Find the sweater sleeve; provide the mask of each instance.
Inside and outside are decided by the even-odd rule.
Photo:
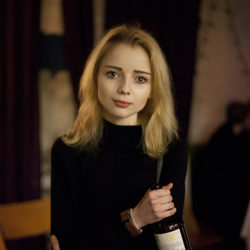
[[[59,242],[61,250],[72,249],[76,250],[81,249],[80,245],[86,244],[84,237],[82,237],[83,231],[79,226],[77,214],[72,201],[72,196],[70,190],[70,184],[68,180],[67,170],[68,160],[68,156],[70,152],[70,149],[66,147],[59,138],[54,144],[52,148],[51,161],[51,227],[51,234],[55,235]],[[74,167],[72,162],[72,168]]]
[[[164,157],[164,166],[161,177],[161,182],[163,185],[167,185],[171,182],[173,183],[173,187],[171,191],[171,193],[173,197],[173,201],[177,210],[177,214],[182,218],[183,213],[183,209],[185,194],[185,181],[187,169],[187,161],[188,157],[187,150],[186,146],[181,142],[179,141],[174,141],[176,142],[172,143],[168,151]]]

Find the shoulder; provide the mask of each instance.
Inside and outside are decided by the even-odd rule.
[[[164,164],[168,171],[171,169],[174,171],[177,169],[181,170],[182,169],[185,173],[187,166],[188,158],[188,154],[187,147],[182,141],[178,140],[174,140],[173,143],[172,141],[168,147],[168,150],[164,156]]]
[[[61,137],[60,137],[56,139],[52,146],[52,154],[63,154],[72,152],[73,148],[69,146],[64,143]]]
[[[165,156],[170,157],[182,157],[186,158],[188,153],[187,147],[186,144],[181,141],[181,140],[176,139],[174,140],[169,144],[167,154],[166,152]]]
[[[172,182],[176,184],[174,185],[177,186],[184,181],[187,169],[188,157],[187,148],[185,144],[181,141],[179,140],[175,140],[169,145],[168,150],[164,156],[163,165],[164,166],[163,171],[163,175],[166,178],[164,183]]]
[[[54,142],[52,148],[53,150],[70,148],[70,147],[63,142],[62,137],[58,137]]]
[[[71,146],[68,145],[64,143],[61,137],[59,138],[57,138],[54,143],[53,143],[51,152],[52,160],[55,158],[60,159],[66,162],[79,157],[82,153],[79,148],[78,148]]]

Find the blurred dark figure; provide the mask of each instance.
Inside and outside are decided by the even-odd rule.
[[[196,161],[195,171],[193,173],[193,197],[194,211],[203,228],[208,229],[216,234],[224,236],[225,241],[211,248],[212,249],[232,249],[236,250],[245,249],[245,245],[239,236],[246,211],[250,195],[250,156],[249,105],[238,103],[231,103],[227,108],[227,120],[215,133],[199,157],[199,161]]]

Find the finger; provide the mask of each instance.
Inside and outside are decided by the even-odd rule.
[[[173,183],[169,183],[168,185],[163,186],[163,189],[167,190],[171,190],[173,186]]]
[[[151,199],[155,199],[159,197],[170,195],[170,190],[166,189],[160,189],[156,190],[151,190],[148,194],[149,198]]]
[[[152,208],[152,209],[155,214],[158,213],[162,213],[166,211],[174,208],[174,203],[172,202],[168,202],[170,203],[160,204],[158,205]]]
[[[55,235],[51,235],[50,238],[53,250],[60,250],[59,243]]]
[[[170,195],[166,195],[168,196],[163,196],[158,198],[158,199],[155,200],[154,204],[157,204],[155,205],[159,204],[163,204],[168,203],[173,201],[173,197]]]
[[[172,201],[173,199],[173,197],[169,194],[170,195],[161,196],[155,197],[157,198],[152,199],[149,201],[151,205],[152,206],[156,206],[158,205],[167,203]]]
[[[168,217],[173,216],[176,212],[177,211],[175,207],[174,208],[167,210],[161,213],[158,213],[157,216],[158,219],[161,220]]]

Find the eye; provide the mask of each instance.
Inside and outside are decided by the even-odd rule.
[[[147,82],[147,78],[146,78],[142,76],[138,76],[136,80],[138,81],[136,82],[142,83],[146,83]]]
[[[110,71],[106,73],[107,76],[111,78],[118,78],[118,73],[113,71]]]

